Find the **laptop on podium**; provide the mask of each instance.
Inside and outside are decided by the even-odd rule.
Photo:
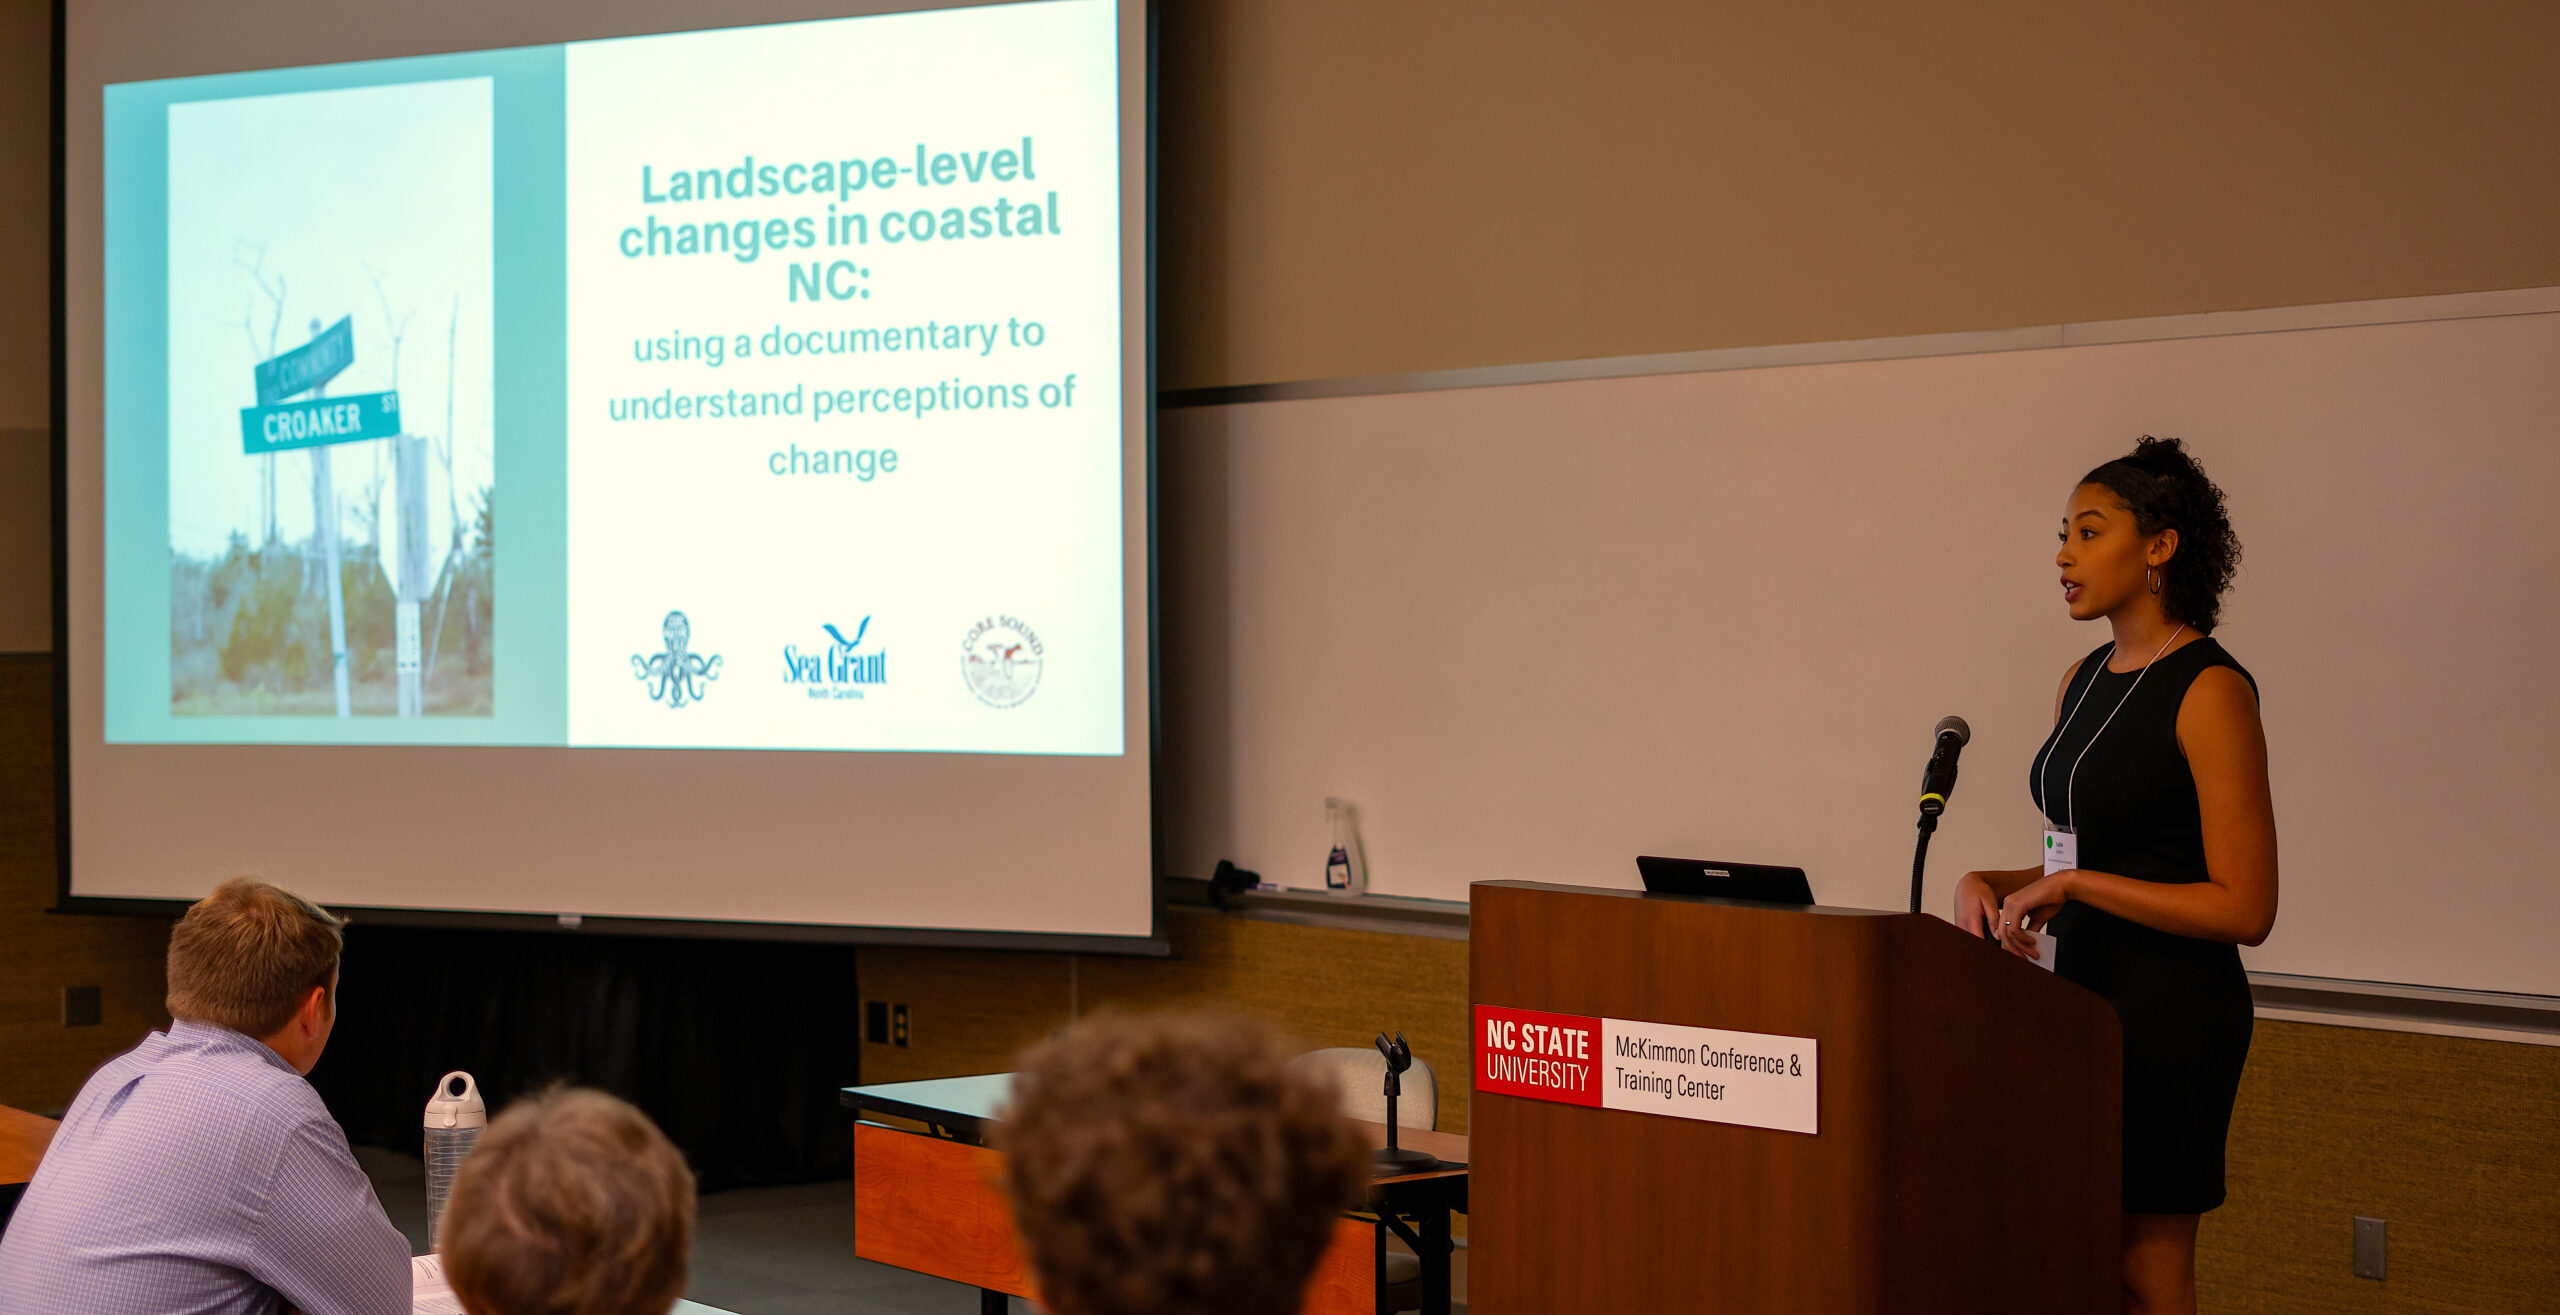
[[[1636,860],[1646,891],[1711,896],[1789,906],[1811,906],[1814,902],[1806,874],[1802,868],[1703,860],[1640,856]]]

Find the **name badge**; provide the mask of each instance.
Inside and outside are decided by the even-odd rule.
[[[2067,827],[2050,827],[2044,831],[2044,861],[2043,870],[2046,875],[2077,867],[2077,832]],[[2047,931],[2039,929],[2028,933],[2035,939],[2039,958],[2030,961],[2050,972],[2054,969],[2058,950],[2057,938]]]

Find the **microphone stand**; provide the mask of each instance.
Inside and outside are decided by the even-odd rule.
[[[1933,798],[1922,802],[1918,824],[1918,833],[1913,861],[1909,902],[1909,912],[1916,914],[1921,911],[1926,857],[1931,838],[1938,824],[1939,815],[1943,812],[1944,803]]]
[[[1401,1085],[1400,1074],[1411,1066],[1412,1058],[1409,1045],[1399,1031],[1392,1043],[1384,1032],[1377,1035],[1375,1044],[1386,1060],[1384,1090],[1386,1101],[1386,1147],[1373,1151],[1372,1176],[1390,1176],[1428,1171],[1438,1166],[1439,1160],[1427,1152],[1398,1146],[1398,1105]]]

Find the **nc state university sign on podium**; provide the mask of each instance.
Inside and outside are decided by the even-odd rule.
[[[1929,917],[1491,881],[1473,887],[1470,945],[1473,1012],[1469,1308],[1480,1315],[1612,1310],[2059,1315],[2118,1311],[2120,1030],[2105,1000]],[[1989,1135],[2030,1107],[2038,1125],[2034,1139]]]
[[[1819,1050],[1817,1039],[1559,1014],[1478,1004],[1475,1008],[1478,1048],[1475,1090],[1561,1103],[1810,1134],[1819,1132]]]

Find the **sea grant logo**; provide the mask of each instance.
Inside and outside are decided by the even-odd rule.
[[[671,611],[662,622],[663,651],[653,655],[633,655],[631,661],[636,677],[648,685],[648,696],[676,710],[702,699],[707,691],[707,682],[717,679],[722,659],[716,654],[706,658],[689,651],[692,627],[682,611]]]
[[[972,691],[981,701],[995,708],[1014,708],[1029,698],[1037,689],[1045,663],[1045,652],[1036,632],[1018,618],[1001,615],[980,620],[969,629],[962,643],[962,675]]]
[[[809,698],[823,700],[859,700],[865,698],[866,688],[886,684],[886,648],[862,649],[872,617],[864,616],[849,637],[832,622],[821,627],[830,641],[811,651],[792,643],[782,650],[786,665],[785,684],[803,687]]]

